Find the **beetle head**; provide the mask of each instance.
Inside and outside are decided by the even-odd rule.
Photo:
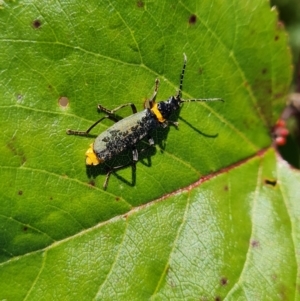
[[[178,110],[180,106],[180,98],[175,96],[171,96],[167,101],[162,101],[157,104],[157,107],[164,119],[168,119],[172,112]]]

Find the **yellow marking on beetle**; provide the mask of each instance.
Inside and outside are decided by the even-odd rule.
[[[93,149],[93,144],[91,144],[89,149],[87,150],[85,154],[86,156],[86,165],[97,165],[103,162],[103,160],[99,159],[96,155]]]
[[[151,110],[156,116],[159,122],[163,123],[164,121],[165,123],[165,120],[162,115],[160,111],[159,111],[157,107],[157,103],[155,103],[151,109]]]

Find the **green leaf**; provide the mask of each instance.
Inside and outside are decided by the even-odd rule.
[[[0,235],[0,299],[15,300],[90,300],[143,300],[147,299],[254,300],[299,299],[298,285],[299,247],[299,205],[296,199],[300,174],[286,166],[273,149],[270,132],[284,105],[291,76],[290,61],[286,33],[277,23],[277,14],[266,1],[207,1],[198,2],[105,1],[71,2],[3,1],[0,13],[0,71],[1,184]],[[98,103],[109,109],[131,101],[142,111],[144,101],[152,95],[155,77],[161,79],[157,100],[164,100],[177,92],[184,52],[188,58],[183,87],[183,98],[202,98],[221,97],[225,102],[186,104],[172,117],[180,123],[178,130],[171,127],[153,132],[156,147],[140,155],[136,173],[129,167],[113,173],[106,191],[102,188],[106,172],[104,168],[86,169],[84,154],[94,137],[66,136],[66,128],[85,130],[101,117],[96,109]],[[91,131],[95,136],[109,127],[113,123],[108,119]],[[115,159],[114,165],[131,160],[129,152]],[[122,118],[131,114],[128,108],[120,111]],[[62,98],[69,101],[68,107],[60,105]]]

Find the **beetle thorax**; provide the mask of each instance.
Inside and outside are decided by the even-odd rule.
[[[167,120],[170,116],[172,112],[178,110],[180,106],[180,97],[171,96],[167,101],[162,101],[158,103],[157,104],[157,108],[160,112],[163,117],[163,118]]]

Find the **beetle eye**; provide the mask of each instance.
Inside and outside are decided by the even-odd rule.
[[[164,102],[159,102],[157,105],[159,111],[164,111],[166,108],[166,106]]]
[[[179,101],[174,97],[172,97],[169,101],[170,104],[173,110],[177,110],[179,107]]]

